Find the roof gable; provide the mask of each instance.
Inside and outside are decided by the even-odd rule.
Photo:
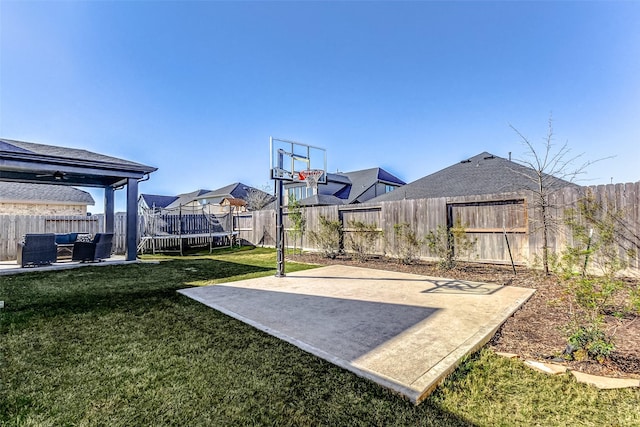
[[[381,182],[402,185],[406,184],[403,181],[381,168],[373,168],[345,173],[349,178],[352,183],[351,189],[347,203],[353,203],[373,186]]]
[[[200,195],[208,193],[210,190],[203,189],[199,189],[192,192],[179,194],[175,199],[175,200],[165,207],[168,209],[177,208],[181,206],[186,205],[196,200]]]
[[[327,182],[318,186],[319,197],[311,197],[301,200],[306,205],[324,205],[347,204],[358,203],[366,200],[370,197],[369,193],[374,194],[376,190],[371,188],[380,183],[401,186],[405,184],[405,182],[383,169],[378,167],[348,172],[327,173]],[[285,188],[289,188],[301,185],[298,181],[291,183],[285,183]]]
[[[376,201],[440,197],[447,197],[501,193],[518,191],[525,189],[535,189],[535,171],[518,163],[496,156],[487,152],[484,152],[412,182],[394,191],[375,198]],[[558,188],[574,184],[567,181],[546,175],[550,186]]]
[[[221,198],[229,197],[246,200],[247,196],[250,191],[263,191],[239,182],[237,182],[208,192],[203,194],[198,198],[206,198],[206,199],[223,197]]]

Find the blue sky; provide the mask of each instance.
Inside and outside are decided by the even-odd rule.
[[[616,156],[590,166],[586,183],[633,182],[640,180],[640,2],[332,2],[10,1],[0,1],[0,137],[86,149],[158,167],[150,181],[141,184],[140,192],[171,195],[202,188],[213,189],[238,181],[261,188],[269,182],[269,136],[290,139],[327,148],[328,169],[347,171],[380,166],[409,182],[484,151],[503,157],[522,157],[524,149],[510,123],[534,142],[542,144],[552,114],[557,144],[567,143],[574,154],[584,153],[585,161]],[[96,191],[96,212],[102,209],[102,192]]]

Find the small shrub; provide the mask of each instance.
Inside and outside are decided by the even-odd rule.
[[[635,254],[635,248],[625,247],[629,240],[625,238],[625,226],[622,221],[622,213],[610,200],[598,201],[589,192],[583,199],[578,200],[577,207],[565,211],[565,222],[571,232],[573,243],[562,252],[558,266],[558,273],[566,286],[569,300],[575,304],[575,308],[571,310],[571,326],[567,332],[567,338],[570,345],[586,358],[603,362],[614,350],[613,335],[602,329],[604,316],[611,313],[621,321],[626,314],[637,312],[640,307],[640,298],[636,289],[631,289],[624,281],[619,279],[618,273],[627,266],[627,262],[621,255],[621,249],[626,249],[626,256]],[[589,272],[600,272],[597,276]]]
[[[398,258],[401,263],[406,264],[412,264],[419,259],[419,253],[420,249],[423,244],[423,240],[418,238],[414,230],[411,229],[408,223],[394,224],[394,229],[395,243],[393,252],[395,257]]]
[[[293,195],[289,198],[288,211],[288,217],[292,226],[288,232],[294,244],[293,251],[294,255],[296,252],[298,239],[300,239],[300,253],[302,253],[302,241],[306,227],[306,219],[303,213],[302,207]]]
[[[309,235],[311,242],[319,248],[324,257],[334,259],[341,253],[340,244],[342,237],[342,224],[340,220],[332,221],[321,215],[319,218],[319,231],[310,231]]]
[[[594,360],[600,363],[604,362],[614,350],[615,346],[613,342],[613,338],[607,335],[602,329],[602,325],[601,321],[592,322],[588,325],[580,325],[575,327],[569,335],[568,342],[572,348],[571,357],[575,360]]]
[[[376,224],[368,224],[361,221],[351,220],[348,224],[352,230],[348,235],[348,243],[350,248],[353,252],[356,259],[361,262],[365,262],[370,258],[371,249],[375,244],[376,241],[383,233],[378,229]]]
[[[611,303],[614,296],[617,292],[623,288],[623,281],[605,277],[595,277],[589,276],[582,278],[575,278],[569,282],[569,289],[580,307],[591,312],[595,315],[605,314],[607,306]]]
[[[448,270],[453,269],[456,265],[458,259],[464,255],[468,256],[475,245],[476,241],[469,238],[466,232],[466,228],[458,217],[455,222],[454,226],[449,229],[444,226],[438,226],[435,231],[430,231],[426,236],[426,242],[432,253],[434,253],[439,260],[438,264],[441,269]]]
[[[634,312],[639,315],[640,315],[640,288],[639,288],[632,290],[629,294],[628,311],[630,312]]]

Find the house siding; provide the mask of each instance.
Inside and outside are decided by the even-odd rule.
[[[52,204],[18,203],[4,203],[0,202],[0,214],[7,215],[87,215],[87,209],[86,205]]]

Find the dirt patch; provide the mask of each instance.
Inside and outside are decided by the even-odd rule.
[[[492,283],[536,289],[536,293],[512,316],[508,319],[488,344],[496,351],[514,353],[523,358],[532,358],[540,360],[559,358],[566,346],[566,339],[563,332],[570,318],[563,285],[553,276],[546,277],[538,271],[517,267],[515,276],[511,266],[463,263],[455,269],[445,272],[438,269],[436,264],[422,261],[411,265],[403,265],[392,259],[381,257],[362,263],[347,257],[328,259],[316,254],[287,255],[289,260],[323,265],[340,264],[410,273],[423,275]],[[568,362],[572,369],[592,374],[616,377],[633,377],[640,378],[640,321],[637,317],[618,319],[613,316],[607,316],[606,323],[609,330],[615,334],[616,350],[610,359],[602,364],[591,362]]]

